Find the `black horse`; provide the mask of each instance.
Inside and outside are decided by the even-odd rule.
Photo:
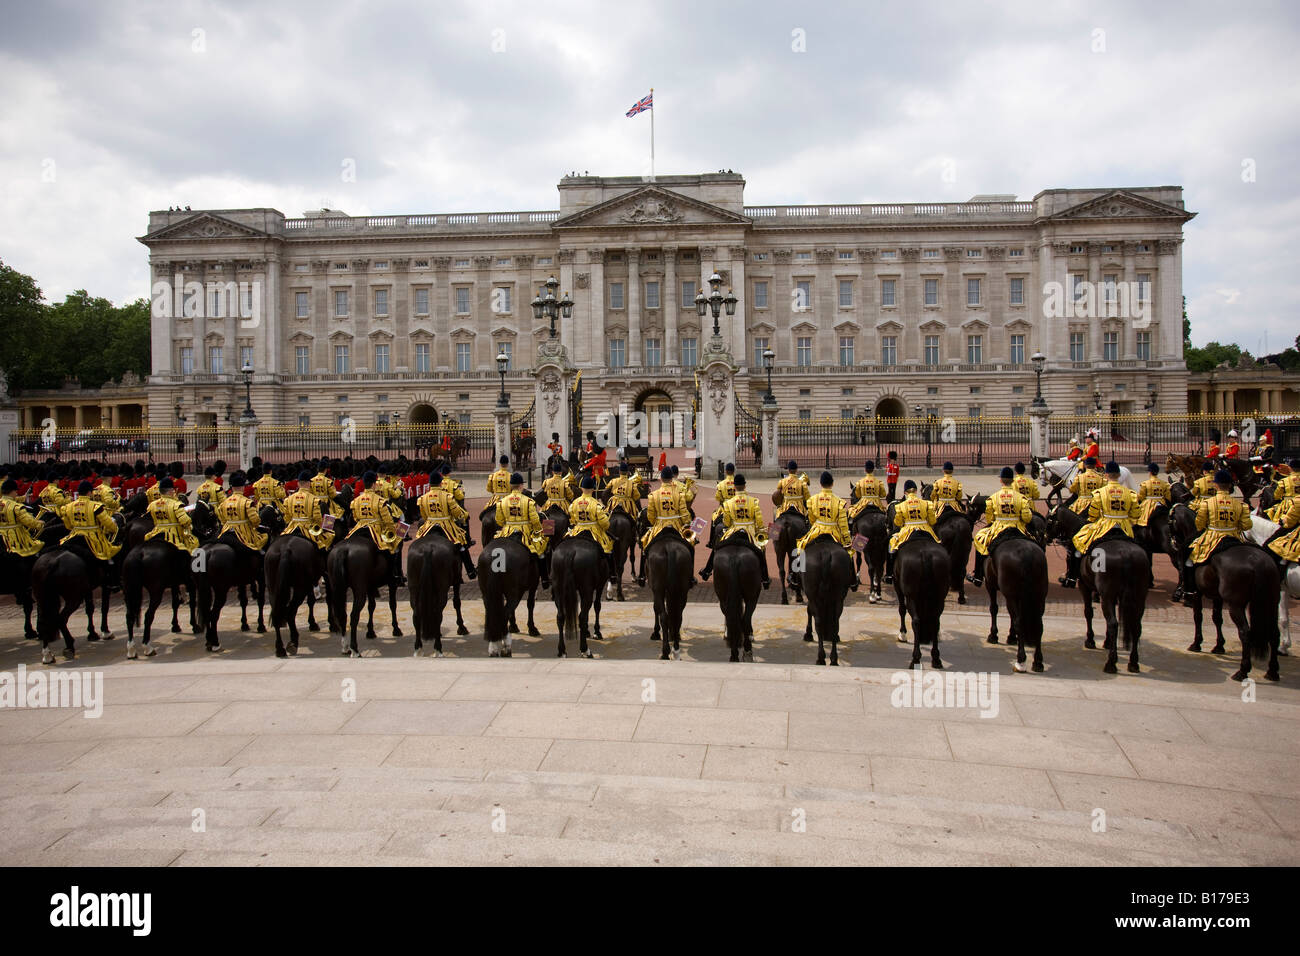
[[[407,565],[410,601],[415,632],[414,654],[421,657],[424,644],[431,641],[434,645],[434,656],[443,657],[442,640],[442,618],[447,602],[449,590],[453,594],[458,634],[466,636],[469,632],[463,621],[459,591],[461,560],[455,544],[437,527],[412,542],[407,553]]]
[[[69,530],[60,518],[54,517],[47,511],[44,515],[46,525],[39,537],[45,545],[32,567],[32,589],[39,617],[43,583],[48,572],[43,573],[39,581],[36,577],[36,568],[42,557],[58,550],[68,550],[82,561],[86,580],[84,589],[75,589],[82,593],[87,622],[87,640],[91,642],[112,639],[114,635],[108,625],[111,588],[111,579],[116,576],[119,580],[125,552],[120,549],[109,562],[96,559],[82,538],[76,538],[64,545],[60,543]],[[100,592],[100,629],[96,631],[94,620],[94,591],[97,587]],[[115,539],[120,543],[124,538],[123,530],[126,520],[120,511],[113,519],[119,528]],[[65,597],[72,589],[58,582],[59,593]],[[65,623],[72,612],[69,608],[60,619]]]
[[[1149,566],[1156,554],[1167,554],[1174,569],[1176,579],[1181,580],[1181,570],[1177,552],[1172,543],[1169,506],[1162,503],[1153,510],[1146,524],[1134,526],[1134,538],[1148,556]],[[1152,576],[1148,581],[1154,581]]]
[[[1031,538],[1005,532],[998,537],[1006,540],[995,540],[985,564],[985,584],[988,595],[991,622],[987,643],[998,643],[997,614],[997,596],[1000,590],[1006,600],[1011,627],[1007,640],[1008,646],[1014,641],[1017,646],[1017,657],[1012,669],[1022,673],[1025,668],[1027,645],[1035,652],[1031,670],[1040,673],[1044,668],[1042,652],[1043,616],[1048,588],[1048,565],[1044,550]]]
[[[205,649],[210,652],[220,650],[218,631],[219,616],[231,588],[236,588],[241,608],[241,632],[251,631],[248,621],[248,593],[250,588],[258,604],[257,633],[265,633],[265,585],[263,552],[239,544],[232,531],[214,540],[202,543],[193,558],[192,566],[197,594],[199,623],[205,629]],[[258,512],[264,530],[273,530],[284,525],[277,509],[267,504]]]
[[[669,659],[671,645],[672,658],[680,660],[680,634],[682,617],[693,575],[694,554],[691,547],[673,527],[667,527],[656,535],[642,554],[642,571],[653,594],[655,622],[651,640],[662,640],[661,660]],[[753,587],[758,588],[757,576]],[[756,563],[753,573],[758,574]],[[715,592],[718,585],[715,580]]]
[[[949,556],[950,570],[949,590],[957,592],[957,604],[964,605],[967,601],[964,589],[966,568],[969,561],[973,540],[973,523],[968,514],[953,507],[947,507],[936,521],[935,530]]]
[[[623,586],[623,566],[630,562],[633,581],[637,579],[635,550],[637,543],[637,528],[634,519],[620,508],[609,512],[609,524],[608,533],[614,544],[610,564],[611,569],[607,597],[612,598],[616,595],[618,601],[624,601]],[[644,554],[642,560],[644,564]]]
[[[271,610],[272,625],[276,635],[275,654],[281,658],[298,654],[299,634],[296,621],[298,612],[304,600],[308,603],[308,627],[313,633],[320,629],[314,616],[315,590],[317,583],[324,577],[327,618],[333,628],[332,588],[327,572],[327,553],[304,535],[296,533],[280,534],[268,545],[265,560],[265,575]],[[289,644],[285,645],[282,638],[282,627],[289,630]]]
[[[931,645],[931,665],[936,669],[942,668],[939,650],[940,621],[951,577],[950,560],[942,544],[924,532],[915,532],[894,551],[894,583],[898,604],[900,620],[899,643],[906,643],[906,618],[911,614],[914,642],[910,668],[915,668],[921,663],[921,645]]]
[[[511,657],[511,633],[519,632],[514,620],[517,605],[527,595],[528,631],[531,636],[541,636],[534,623],[534,610],[539,577],[534,556],[517,535],[485,541],[477,562],[480,591],[485,608],[484,635],[491,657]]]
[[[333,632],[340,637],[342,656],[361,657],[357,642],[357,630],[362,607],[368,606],[366,639],[373,640],[376,636],[373,624],[374,607],[381,587],[388,585],[393,637],[401,637],[396,611],[395,565],[398,559],[395,553],[379,548],[367,530],[340,540],[336,539],[329,551],[326,561]],[[349,592],[352,599],[352,609],[349,617],[348,606]]]
[[[825,643],[830,641],[830,666],[838,666],[838,648],[841,616],[846,596],[856,577],[852,558],[831,535],[822,535],[812,542],[805,551],[804,589],[807,596],[808,620],[804,641],[812,641],[812,628],[816,627],[818,646],[817,665],[826,665]]]
[[[61,655],[71,661],[75,656],[74,642],[67,625],[72,611],[83,604],[90,605],[99,568],[90,568],[81,555],[70,549],[56,546],[42,551],[37,557],[32,570],[32,588],[36,598],[36,631],[42,646],[42,663],[53,664],[54,656],[49,646],[57,634],[61,634],[65,645]],[[93,631],[93,615],[90,623]]]
[[[761,583],[760,555],[747,539],[738,534],[729,539],[718,543],[715,550],[713,578],[715,592],[725,621],[725,640],[729,650],[731,662],[752,662],[753,613],[759,597]]]
[[[869,586],[868,603],[877,603],[883,599],[882,590],[888,555],[889,530],[885,513],[875,508],[867,507],[854,518],[850,526],[851,532],[855,535],[860,535],[866,539],[866,547],[855,555],[856,566],[855,575],[859,574],[864,558],[868,568]]]
[[[1222,609],[1225,604],[1237,629],[1242,648],[1241,666],[1231,677],[1238,682],[1244,680],[1251,670],[1252,656],[1267,660],[1266,680],[1279,681],[1278,655],[1280,640],[1278,607],[1281,591],[1281,577],[1278,565],[1269,552],[1251,541],[1218,548],[1207,561],[1197,566],[1195,576],[1198,591],[1193,597],[1194,640],[1187,650],[1199,653],[1203,642],[1203,596],[1213,601],[1213,618],[1218,638],[1211,653],[1223,653]],[[1182,554],[1189,548],[1194,530],[1194,518],[1189,530],[1187,518],[1192,512],[1183,505],[1177,505],[1172,516],[1174,546]]]
[[[798,541],[809,532],[809,521],[804,515],[793,509],[788,509],[778,516],[773,523],[774,532],[772,537],[781,585],[781,604],[788,605],[786,565],[787,556],[791,556],[790,588],[794,592],[796,603],[803,603],[802,579],[799,572],[794,570],[795,562],[793,556],[797,549]],[[777,498],[780,494],[774,493],[773,499],[774,505],[778,505]]]
[[[139,652],[136,646],[134,632],[141,624],[140,616],[144,591],[148,590],[148,607],[144,610],[142,642],[144,657],[155,657],[156,651],[150,644],[150,632],[156,611],[160,604],[165,590],[171,589],[173,610],[172,633],[180,633],[178,615],[181,586],[188,592],[191,630],[196,634],[202,630],[198,619],[195,580],[193,573],[194,556],[175,547],[159,536],[134,545],[127,551],[123,567],[123,593],[128,640],[127,645],[127,659],[137,659]],[[191,516],[193,530],[200,543],[210,541],[217,531],[216,517],[205,501],[194,506]],[[146,517],[134,520],[127,525],[129,539],[141,521],[153,521]]]
[[[28,639],[36,639],[38,635],[32,620],[34,605],[32,586],[32,572],[39,555],[24,556],[11,553],[0,544],[0,594],[11,594],[23,609],[24,615],[24,636]]]
[[[590,658],[594,656],[588,648],[589,630],[588,626],[589,614],[594,603],[595,613],[594,638],[602,639],[599,622],[602,586],[608,581],[607,559],[602,548],[587,534],[579,534],[559,540],[553,547],[552,566],[552,596],[556,606],[559,633],[557,656],[567,657],[565,640],[577,634],[579,638],[579,652],[581,657]]]

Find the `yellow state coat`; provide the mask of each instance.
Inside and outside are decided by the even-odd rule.
[[[854,485],[853,492],[855,500],[849,507],[849,518],[855,518],[868,507],[875,508],[883,513],[887,511],[886,497],[887,491],[885,483],[873,474],[864,476]]]
[[[322,512],[328,507],[330,514],[336,518],[343,516],[343,507],[334,500],[337,494],[333,479],[322,472],[311,478],[308,486],[311,493],[317,497],[321,504]]]
[[[777,489],[781,491],[784,500],[775,513],[774,519],[789,510],[794,510],[803,515],[807,516],[807,500],[810,495],[808,480],[806,474],[801,473],[797,475],[787,475],[778,482]]]
[[[252,500],[241,493],[232,491],[216,509],[216,515],[222,523],[218,538],[232,531],[242,546],[255,550],[263,548],[267,542],[267,535],[259,530],[260,517]]]
[[[1133,523],[1138,526],[1146,526],[1157,508],[1162,504],[1168,507],[1171,502],[1171,494],[1169,482],[1154,476],[1140,483],[1137,497],[1140,507],[1140,516]]]
[[[610,496],[609,501],[609,511],[622,510],[631,517],[635,518],[639,514],[640,508],[639,494],[640,478],[638,474],[631,476],[621,476],[609,482],[608,487]]]
[[[845,502],[831,490],[821,490],[807,500],[808,514],[811,522],[810,529],[799,541],[797,545],[798,549],[803,550],[819,537],[830,535],[841,545],[848,548],[851,542],[848,524],[848,508]]]
[[[1268,544],[1269,548],[1285,561],[1294,562],[1300,562],[1300,496],[1293,496],[1286,501],[1286,512],[1281,515],[1280,523],[1284,529],[1292,529],[1289,534],[1275,539]]]
[[[70,532],[60,540],[60,544],[65,544],[78,536],[83,539],[94,556],[101,560],[110,560],[122,548],[112,543],[117,533],[117,526],[101,503],[90,497],[76,499],[59,507],[56,512]]]
[[[219,482],[208,479],[201,483],[196,492],[196,498],[205,502],[215,511],[225,500],[226,494]]]
[[[510,491],[510,472],[504,468],[499,468],[489,475],[486,484],[486,490],[489,496],[484,508],[493,507]]]
[[[1016,474],[1012,481],[1011,488],[1020,494],[1031,503],[1039,498],[1039,487],[1037,482],[1028,475],[1020,474]]]
[[[1245,534],[1252,526],[1253,520],[1244,502],[1233,498],[1227,493],[1219,492],[1212,498],[1203,498],[1197,507],[1196,529],[1203,532],[1193,542],[1190,555],[1193,564],[1204,563],[1218,544],[1226,538],[1245,539]]]
[[[719,481],[715,489],[715,499],[718,503],[718,507],[712,515],[711,521],[715,522],[721,519],[724,503],[736,493],[733,475],[727,475]]]
[[[725,527],[720,540],[724,541],[735,535],[745,535],[756,548],[763,549],[768,544],[768,540],[761,510],[761,505],[758,499],[743,492],[738,492],[726,501],[721,508],[721,519]]]
[[[955,477],[945,474],[935,481],[930,490],[930,501],[936,505],[936,516],[942,515],[944,511],[951,508],[961,513],[965,510],[962,501],[962,485]]]
[[[374,492],[373,487],[364,491],[351,502],[351,511],[356,523],[346,537],[350,537],[362,531],[369,533],[376,546],[391,553],[396,553],[400,546],[402,539],[398,536],[390,506],[383,496]]]
[[[498,503],[496,513],[498,528],[495,538],[502,538],[519,535],[524,545],[533,553],[540,556],[546,551],[548,540],[542,529],[542,522],[535,503],[532,499],[517,491],[512,491]]]
[[[436,528],[455,544],[466,545],[468,540],[464,529],[458,522],[468,519],[468,513],[456,501],[453,495],[441,487],[433,487],[420,496],[417,502],[422,522],[416,534],[417,539],[430,533]]]
[[[936,515],[933,503],[919,497],[917,491],[912,491],[895,507],[894,526],[902,529],[891,536],[889,547],[891,553],[909,539],[911,535],[923,531],[939,542],[938,537],[934,530]]]
[[[1076,500],[1070,505],[1071,510],[1080,515],[1086,514],[1091,505],[1092,494],[1106,484],[1106,479],[1103,474],[1095,470],[1089,470],[1081,467],[1075,476],[1068,490],[1077,496]]]
[[[570,527],[565,537],[574,537],[587,532],[607,554],[612,552],[613,543],[608,533],[609,517],[603,505],[587,491],[569,505],[568,512]]]
[[[1295,497],[1300,490],[1300,473],[1292,473],[1277,480],[1273,486],[1274,505],[1266,513],[1267,517],[1274,522],[1281,523],[1289,508],[1291,499]]]
[[[286,523],[285,534],[297,534],[307,539],[323,550],[328,549],[334,539],[334,531],[325,531],[322,527],[323,514],[321,507],[321,499],[307,488],[301,488],[286,497],[281,507]]]
[[[1192,485],[1191,490],[1196,503],[1203,499],[1214,497],[1217,493],[1217,489],[1212,475],[1206,474],[1194,481]]]
[[[641,546],[643,550],[665,527],[674,527],[690,545],[696,544],[696,538],[690,527],[690,517],[683,487],[673,482],[666,482],[649,494],[647,502],[646,511],[649,527],[641,539]]]
[[[1009,486],[1004,486],[989,497],[986,502],[984,516],[988,522],[987,526],[976,531],[973,537],[973,542],[977,553],[987,556],[989,547],[999,535],[1011,528],[1024,532],[1033,516],[1033,511],[1027,499]]]
[[[70,501],[67,495],[52,481],[39,493],[38,500],[45,511],[57,514],[62,507]]]
[[[111,516],[121,510],[121,502],[117,495],[107,483],[100,483],[92,489],[91,496],[102,503],[107,511]]]
[[[266,504],[272,504],[282,509],[283,503],[286,499],[287,495],[283,484],[270,475],[265,475],[252,484],[254,502],[259,507]]]
[[[1085,555],[1093,543],[1112,530],[1119,528],[1129,539],[1133,537],[1133,525],[1141,516],[1141,510],[1136,493],[1114,480],[1109,480],[1105,486],[1094,493],[1088,512],[1088,523],[1073,536],[1072,543],[1078,552]]]
[[[552,475],[543,480],[541,489],[546,496],[546,505],[548,510],[554,502],[567,510],[568,505],[574,498],[573,487],[564,475]]]
[[[148,505],[147,513],[153,522],[153,528],[145,534],[145,539],[149,540],[160,537],[172,546],[189,554],[199,547],[198,538],[192,533],[192,519],[180,501],[175,498],[163,495]]]
[[[40,552],[44,543],[38,538],[44,529],[44,522],[31,514],[21,503],[11,496],[0,497],[0,539],[9,553],[25,557],[32,556]]]

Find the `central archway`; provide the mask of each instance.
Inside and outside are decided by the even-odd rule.
[[[877,404],[874,411],[876,441],[881,442],[899,442],[903,440],[904,434],[904,426],[901,420],[906,417],[906,406],[900,397],[887,397],[881,399]]]
[[[438,420],[438,414],[435,408],[431,405],[427,403],[417,403],[411,407],[408,417],[409,424],[414,425],[430,425],[437,424]]]
[[[658,388],[649,388],[639,393],[634,403],[634,410],[645,414],[645,436],[651,446],[658,447],[674,447],[677,439],[682,437],[674,432],[682,429],[674,429],[674,404],[670,394]]]

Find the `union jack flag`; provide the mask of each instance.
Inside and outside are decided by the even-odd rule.
[[[653,92],[637,102],[626,114],[627,118],[632,118],[639,113],[646,110],[652,109],[653,103]]]

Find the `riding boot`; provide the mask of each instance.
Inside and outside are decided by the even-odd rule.
[[[1189,562],[1184,564],[1182,571],[1182,594],[1184,602],[1190,606],[1191,602],[1191,598],[1198,596],[1195,579],[1196,566]]]
[[[1081,557],[1072,550],[1067,555],[1067,565],[1066,574],[1057,580],[1063,587],[1072,588],[1076,586],[1080,569],[1081,561]]]
[[[711,549],[708,561],[701,571],[699,576],[702,581],[707,581],[712,573],[714,560],[716,552]]]
[[[894,579],[893,575],[895,555],[892,551],[887,557],[886,568],[885,575],[883,579],[883,583],[888,584],[892,584]]]
[[[466,571],[467,577],[470,581],[476,579],[477,575],[476,569],[470,556],[469,547],[461,546],[458,548],[460,559]]]
[[[984,582],[984,567],[987,556],[976,551],[973,573],[967,576],[967,580],[977,587],[982,586]]]
[[[545,590],[549,590],[551,585],[548,565],[542,556],[535,556],[534,559],[537,565],[541,587]]]

